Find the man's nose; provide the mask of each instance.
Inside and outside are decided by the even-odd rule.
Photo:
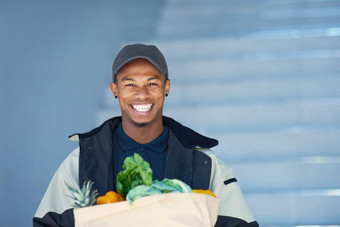
[[[149,91],[148,93],[147,87],[143,86],[144,87],[140,87],[137,92],[136,96],[139,98],[145,98],[149,96]]]

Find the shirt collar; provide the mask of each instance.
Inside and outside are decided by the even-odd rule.
[[[168,137],[169,131],[168,133],[168,128],[165,126],[163,131],[161,135],[154,140],[146,144],[140,144],[135,141],[132,139],[127,135],[125,133],[122,128],[122,124],[120,123],[116,131],[116,135],[117,139],[119,145],[123,151],[127,151],[138,148],[139,147],[147,148],[157,152],[163,152],[165,149],[167,145],[168,141]]]

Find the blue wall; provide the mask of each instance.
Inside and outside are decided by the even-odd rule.
[[[87,131],[113,115],[119,114],[119,109],[113,99],[108,86],[111,79],[111,65],[115,55],[123,44],[131,42],[153,42],[164,52],[168,62],[172,87],[165,107],[165,114],[209,136],[219,139],[220,145],[213,150],[219,157],[232,167],[248,202],[261,226],[334,225],[340,223],[338,208],[340,203],[340,141],[340,60],[340,0],[308,0],[278,1],[274,0],[250,1],[144,0],[59,1],[45,0],[0,1],[0,226],[30,226],[32,218],[51,178],[61,162],[78,144],[67,141],[67,136],[75,132]]]
[[[133,1],[123,4],[118,1],[0,1],[0,130],[0,226],[30,226],[32,218],[46,189],[51,178],[61,162],[78,144],[68,141],[68,134],[86,131],[96,126],[95,117],[96,110],[101,106],[104,95],[103,89],[108,86],[111,78],[111,65],[115,55],[125,42],[142,41],[153,36],[155,22],[162,3],[158,1]]]

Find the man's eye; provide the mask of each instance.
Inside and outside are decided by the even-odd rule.
[[[129,87],[133,87],[135,85],[133,84],[127,84],[124,86]]]
[[[158,84],[156,83],[149,83],[149,86],[156,86]]]

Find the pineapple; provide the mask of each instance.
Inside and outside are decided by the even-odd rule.
[[[91,192],[91,188],[94,182],[91,182],[90,180],[88,181],[83,183],[83,185],[82,189],[76,189],[66,184],[66,185],[71,192],[72,196],[68,196],[73,199],[74,202],[72,206],[75,208],[80,208],[89,206],[93,205],[96,201],[96,196],[97,198],[98,194],[97,190],[92,191],[92,194]]]

